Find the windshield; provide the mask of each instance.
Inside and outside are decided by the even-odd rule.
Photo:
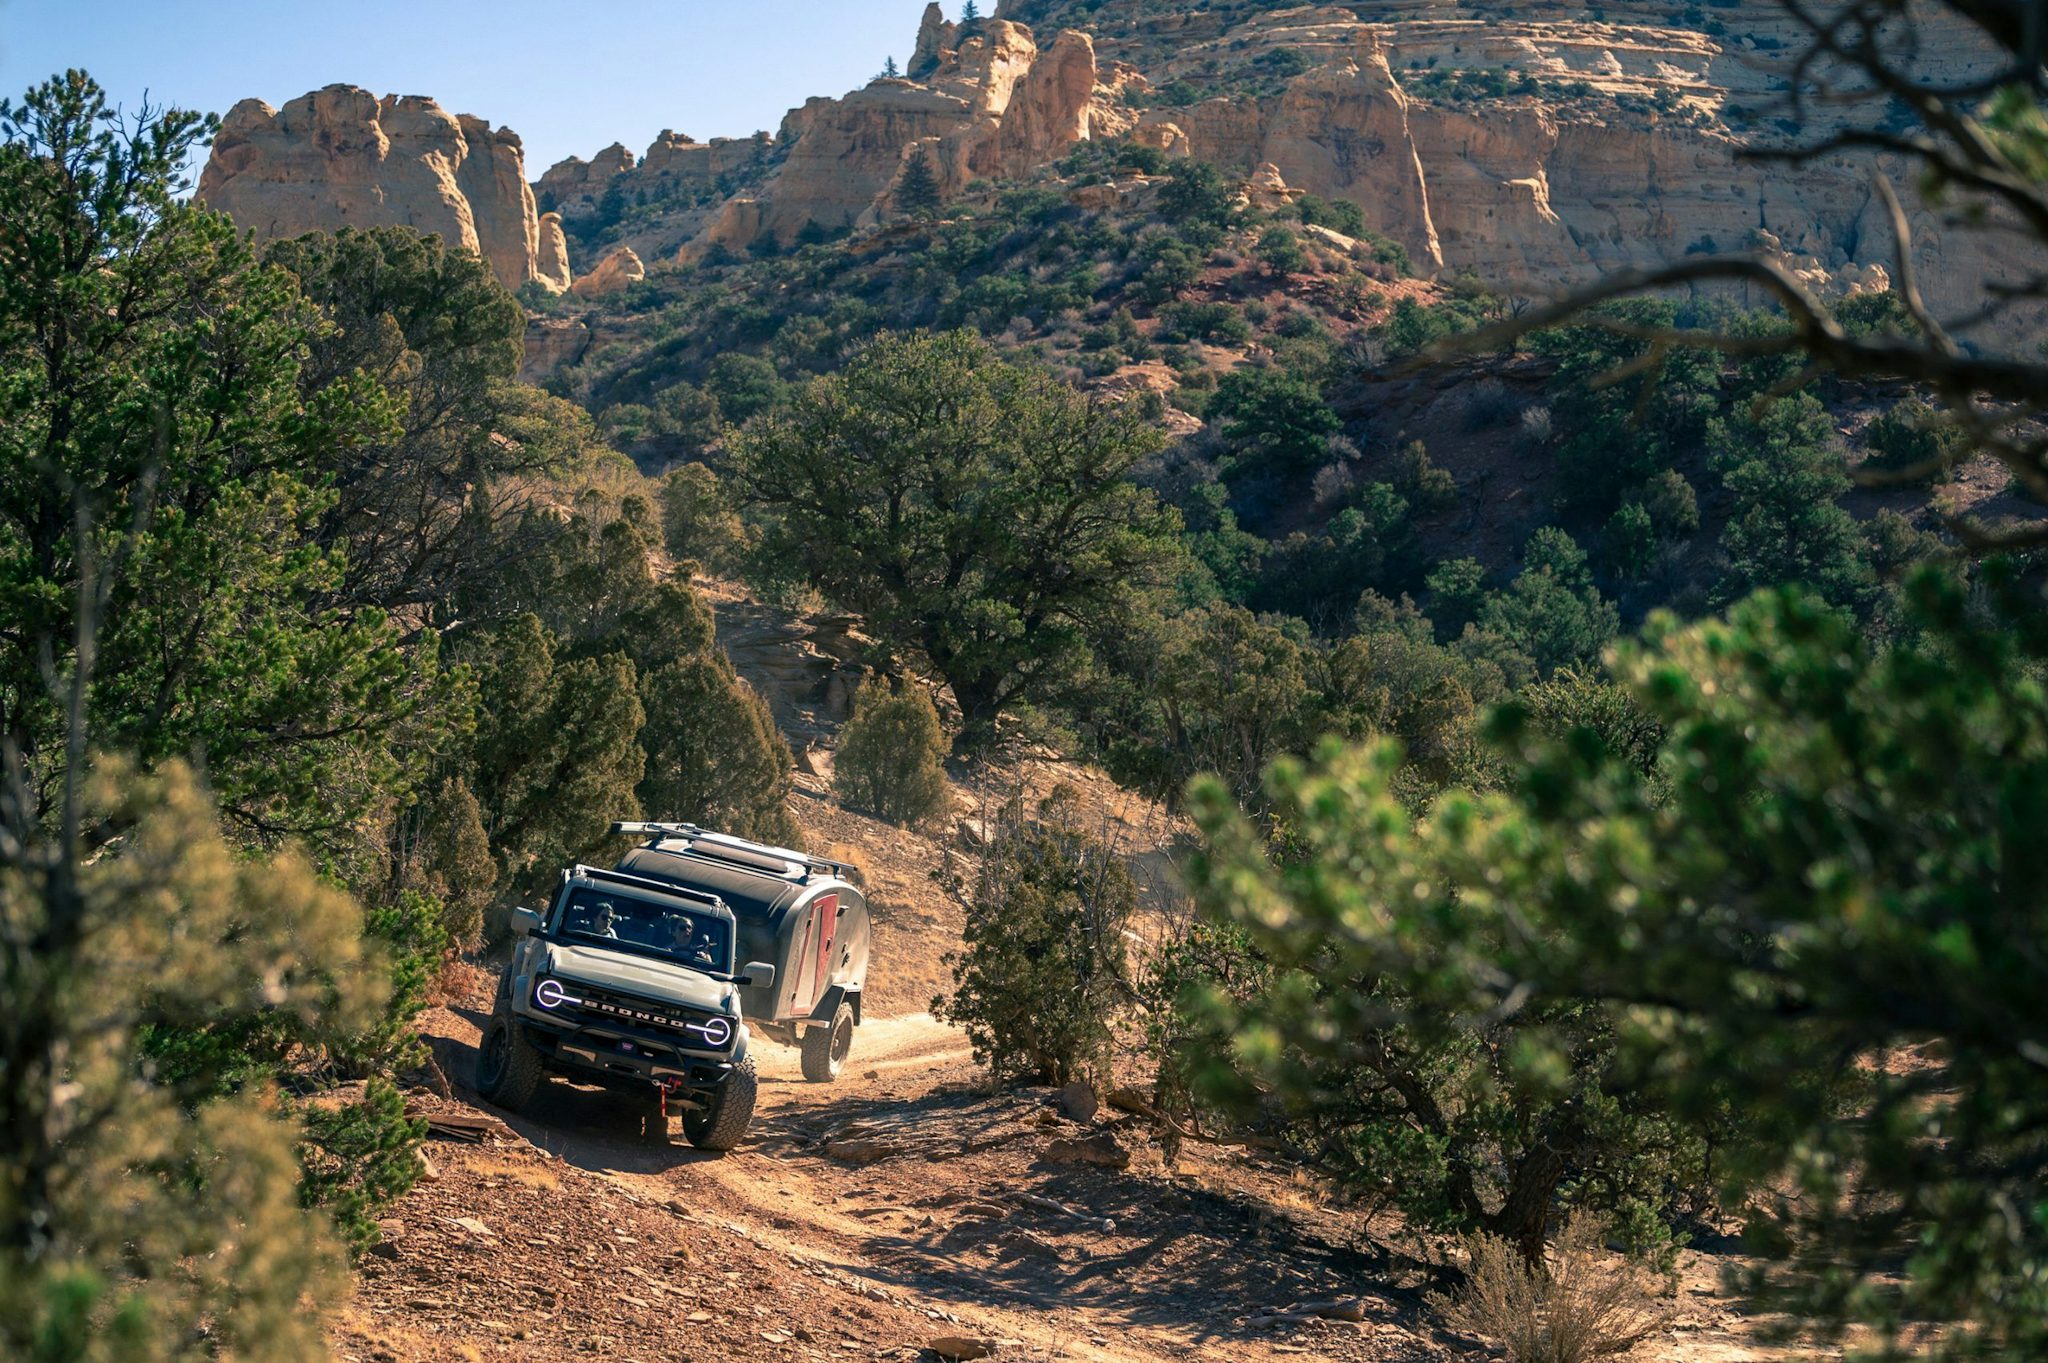
[[[558,932],[565,937],[619,946],[670,959],[691,968],[721,974],[731,974],[732,948],[729,925],[719,918],[653,903],[605,889],[581,886],[572,891],[562,913]]]

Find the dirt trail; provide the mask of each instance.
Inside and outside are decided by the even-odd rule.
[[[1277,1207],[1166,1169],[1113,1111],[1084,1124],[1060,1117],[1042,1093],[990,1093],[961,1034],[924,1013],[868,1021],[838,1084],[804,1083],[792,1048],[760,1043],[761,1099],[750,1140],[724,1158],[646,1144],[630,1134],[630,1111],[604,1094],[554,1083],[526,1114],[495,1113],[468,1090],[484,999],[430,1012],[429,1037],[457,1093],[438,1107],[501,1117],[506,1125],[481,1146],[431,1144],[438,1174],[399,1204],[392,1243],[366,1261],[336,1344],[344,1359],[616,1359],[657,1360],[933,1358],[923,1347],[946,1334],[990,1341],[997,1358],[1135,1363],[1188,1359],[1435,1359],[1450,1356],[1419,1327],[1413,1296],[1401,1292],[1367,1297],[1368,1319],[1271,1328],[1246,1319],[1253,1311],[1342,1295],[1373,1278],[1341,1219]],[[1124,1170],[1063,1161],[1060,1144],[1092,1139],[1137,1156]]]

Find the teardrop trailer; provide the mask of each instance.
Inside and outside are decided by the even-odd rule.
[[[534,1099],[549,1073],[618,1090],[640,1099],[643,1133],[666,1142],[670,1111],[680,1109],[684,1136],[699,1149],[728,1150],[744,1136],[756,1098],[756,1073],[748,1044],[755,1034],[799,1046],[805,1079],[829,1083],[844,1066],[859,1022],[871,938],[859,871],[849,864],[748,841],[685,823],[614,823],[613,832],[647,838],[609,871],[580,865],[563,872],[559,891],[547,909],[514,911],[515,950],[503,973],[479,1058],[477,1086],[487,1100],[516,1110]]]

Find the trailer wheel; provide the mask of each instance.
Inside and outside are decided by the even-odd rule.
[[[704,1108],[685,1112],[683,1119],[684,1135],[692,1146],[703,1150],[723,1152],[733,1149],[744,1136],[750,1123],[757,1095],[757,1077],[753,1057],[747,1056],[741,1060],[727,1079],[715,1089]]]
[[[853,1009],[846,1001],[838,1004],[829,1025],[808,1027],[804,1032],[801,1041],[801,1070],[805,1079],[814,1082],[831,1082],[837,1078],[850,1052],[854,1031]]]
[[[545,1078],[540,1052],[527,1038],[508,1010],[500,1009],[494,1013],[484,1035],[478,1059],[478,1091],[487,1101],[514,1112],[523,1110],[536,1095]]]

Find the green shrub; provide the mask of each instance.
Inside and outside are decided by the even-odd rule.
[[[790,845],[798,832],[786,804],[792,782],[793,758],[764,700],[736,672],[722,653],[708,648],[653,668],[639,682],[647,719],[639,737],[646,753],[646,772],[638,787],[638,798],[651,817],[697,823],[776,845]]]
[[[1696,493],[1689,481],[1675,469],[1666,469],[1648,480],[1633,499],[1643,506],[1658,537],[1667,541],[1678,541],[1693,535],[1701,525]]]
[[[712,572],[728,571],[736,565],[746,546],[746,532],[714,472],[701,463],[689,463],[673,470],[662,482],[661,501],[664,547],[677,563],[695,563]]]
[[[1525,566],[1508,590],[1489,599],[1478,622],[1528,655],[1543,672],[1596,658],[1618,629],[1618,615],[1613,605],[1603,599],[1593,581],[1584,552],[1566,532],[1552,525],[1537,529],[1525,551]]]
[[[1446,561],[1430,572],[1425,584],[1430,592],[1429,611],[1441,638],[1453,639],[1463,632],[1465,625],[1476,620],[1486,600],[1485,569],[1474,558],[1462,557]]]
[[[1074,810],[1057,797],[1042,804],[1038,820],[1027,819],[1016,804],[1002,815],[994,840],[971,883],[955,881],[953,889],[967,910],[963,952],[953,960],[954,993],[932,1001],[935,1015],[965,1027],[975,1052],[999,1080],[1059,1085],[1081,1078],[1106,1079],[1112,1021],[1128,990],[1124,933],[1136,908],[1136,885],[1112,850],[1073,827]]]
[[[1425,442],[1416,440],[1405,444],[1396,456],[1390,477],[1391,484],[1411,506],[1424,513],[1445,509],[1455,504],[1457,499],[1457,484],[1450,472],[1432,462]]]
[[[1908,398],[1874,417],[1864,433],[1872,452],[1867,462],[1871,468],[1895,473],[1914,472],[1927,481],[1946,480],[1970,446],[1965,430],[1949,422],[1939,410],[1916,398]]]
[[[1261,236],[1255,253],[1260,262],[1276,275],[1286,275],[1306,272],[1310,267],[1310,259],[1293,232],[1284,227],[1276,226],[1268,229]]]
[[[1197,340],[1219,345],[1240,345],[1249,340],[1252,334],[1251,325],[1239,309],[1225,303],[1211,302],[1173,302],[1160,307],[1159,314],[1162,325],[1159,339],[1165,342]]]
[[[1625,581],[1638,581],[1647,573],[1655,557],[1658,539],[1650,513],[1639,503],[1633,501],[1624,504],[1609,520],[1603,532],[1602,551],[1614,573]]]
[[[942,759],[947,746],[936,710],[925,690],[912,684],[893,690],[885,680],[864,682],[855,696],[853,715],[844,730],[834,764],[834,787],[844,803],[887,821],[906,826],[921,823],[943,811],[948,799]]]
[[[1220,381],[1209,415],[1222,423],[1223,434],[1241,449],[1232,459],[1233,466],[1262,466],[1282,470],[1311,469],[1325,461],[1330,439],[1341,430],[1341,421],[1323,398],[1314,382],[1275,367],[1249,367],[1233,370]]]

